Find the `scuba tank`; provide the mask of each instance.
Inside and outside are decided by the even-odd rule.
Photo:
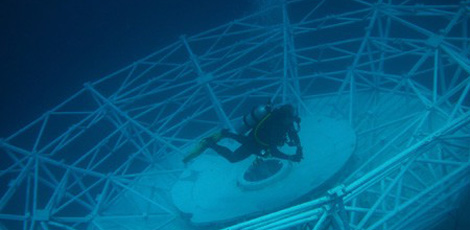
[[[251,112],[243,116],[242,121],[242,123],[237,131],[240,133],[245,133],[255,127],[258,123],[260,121],[267,115],[272,111],[271,103],[268,102],[268,103],[264,105],[260,105],[252,108]]]

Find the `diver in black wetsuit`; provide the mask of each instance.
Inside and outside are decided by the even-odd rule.
[[[241,146],[233,152],[226,147],[218,145],[217,143],[209,138],[206,139],[209,147],[232,163],[241,161],[253,154],[262,157],[273,157],[290,160],[296,162],[300,162],[303,157],[302,148],[299,137],[297,133],[296,123],[299,127],[300,119],[296,114],[294,107],[291,105],[284,105],[267,113],[252,129],[247,136],[232,133],[225,129],[221,131],[223,138],[230,138],[235,140],[241,144]],[[297,147],[295,155],[288,155],[279,151],[278,147],[282,146],[286,144]]]

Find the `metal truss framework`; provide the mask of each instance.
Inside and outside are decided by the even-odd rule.
[[[357,132],[358,140],[355,160],[340,184],[304,203],[233,226],[227,229],[423,229],[436,223],[458,203],[458,198],[469,184],[468,171],[470,167],[470,117],[469,104],[470,74],[468,25],[470,2],[464,1],[454,5],[427,5],[409,1],[384,1],[372,2],[357,0],[349,2],[346,10],[337,7],[338,1],[290,1],[202,33],[186,37],[100,80],[85,85],[83,89],[24,128],[0,141],[0,180],[7,185],[0,188],[0,224],[9,229],[132,229],[163,229],[188,228],[168,198],[169,189],[183,169],[181,161],[186,149],[203,136],[222,126],[232,129],[249,108],[270,99],[277,103],[295,103],[305,116],[326,113],[349,120]],[[112,207],[127,207],[120,210]]]

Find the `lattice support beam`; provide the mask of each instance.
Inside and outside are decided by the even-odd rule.
[[[224,125],[224,126],[228,128],[234,133],[235,129],[231,123],[226,113],[223,109],[223,107],[220,101],[217,97],[211,85],[210,86],[210,81],[212,81],[214,77],[209,73],[205,73],[202,69],[199,61],[196,56],[193,52],[185,36],[182,36],[181,39],[189,55],[197,74],[199,78],[198,83],[203,85],[212,103],[213,108],[216,112],[219,119]]]
[[[286,0],[284,0],[282,5],[283,25],[283,67],[282,90],[282,103],[284,104],[288,102],[288,92],[291,91],[295,95],[293,99],[297,100],[301,100],[301,95],[298,77],[298,70],[294,39],[292,31],[292,27],[289,19],[288,8],[287,10],[288,5]],[[300,101],[294,104],[302,104]],[[293,85],[290,87],[291,83]]]
[[[175,151],[179,153],[184,154],[179,148],[168,142],[158,135],[149,130],[144,126],[137,121],[130,117],[127,113],[123,111],[119,108],[111,101],[105,97],[96,90],[93,88],[91,84],[85,84],[85,88],[87,89],[91,92],[101,100],[105,102],[106,105],[110,106],[113,110],[115,112],[126,119],[126,120],[140,129],[164,145]]]

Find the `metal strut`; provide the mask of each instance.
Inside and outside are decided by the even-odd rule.
[[[198,83],[203,85],[210,99],[218,117],[220,121],[224,123],[225,126],[233,132],[235,132],[235,130],[223,108],[212,87],[211,88],[210,82],[213,78],[212,73],[204,73],[197,58],[189,45],[185,36],[181,36],[181,39],[184,44],[196,71],[198,75]]]
[[[93,87],[90,83],[85,83],[84,85],[86,89],[87,89],[95,95],[106,103],[106,105],[110,106],[115,112],[123,117],[129,122],[136,126],[155,139],[163,144],[163,145],[168,147],[178,152],[179,153],[184,154],[184,152],[182,151],[177,147],[162,138],[158,135],[157,135],[153,132],[128,115],[127,113],[123,111],[107,98],[105,97],[95,89]]]
[[[298,77],[298,71],[297,62],[295,54],[295,47],[294,40],[292,32],[292,26],[291,26],[287,9],[287,1],[284,1],[282,5],[283,17],[283,38],[284,42],[283,59],[283,64],[282,91],[282,102],[283,104],[287,103],[287,93],[290,88],[294,96],[296,102],[297,100],[297,104],[302,104],[300,95],[301,95]],[[289,85],[289,81],[292,81],[293,85],[293,90]]]

